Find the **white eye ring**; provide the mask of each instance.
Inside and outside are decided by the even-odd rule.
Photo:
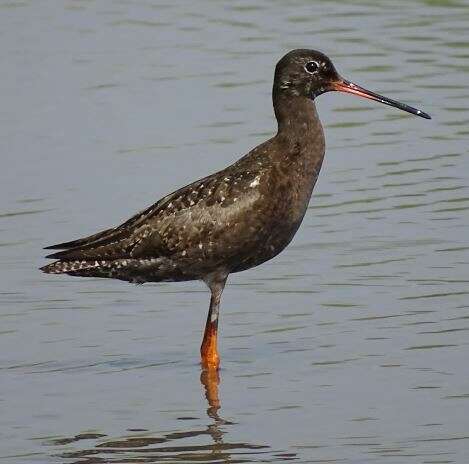
[[[304,65],[304,69],[310,74],[312,74],[316,73],[319,69],[319,63],[315,61],[309,61]]]

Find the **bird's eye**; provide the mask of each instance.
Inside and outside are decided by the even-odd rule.
[[[306,63],[304,67],[307,72],[311,74],[312,74],[318,71],[319,67],[319,64],[315,61],[310,61]]]

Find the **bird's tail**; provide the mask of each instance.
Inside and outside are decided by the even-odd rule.
[[[48,274],[55,274],[72,273],[76,275],[90,274],[90,271],[96,271],[97,269],[108,268],[108,270],[111,266],[111,261],[99,260],[101,261],[93,260],[79,260],[61,261],[59,260],[41,267],[40,270]]]
[[[94,259],[60,260],[56,261],[40,268],[41,271],[48,274],[67,274],[73,276],[88,277],[112,278],[137,283],[142,283],[146,280],[141,277],[141,268],[146,266],[153,271],[158,270],[153,259],[143,260],[123,258],[121,259],[104,259],[92,260]],[[156,273],[154,277],[156,280]]]

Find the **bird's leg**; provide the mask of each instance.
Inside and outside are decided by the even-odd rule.
[[[201,354],[201,362],[203,370],[219,370],[220,358],[218,353],[217,344],[218,321],[219,313],[219,306],[222,293],[226,282],[227,274],[216,274],[203,279],[210,289],[211,295],[210,305],[205,328],[204,336],[200,350]]]

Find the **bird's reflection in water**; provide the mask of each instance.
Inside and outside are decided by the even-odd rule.
[[[218,416],[218,411],[221,407],[219,396],[218,389],[220,382],[220,378],[219,371],[210,369],[208,370],[202,370],[200,377],[201,384],[202,384],[205,390],[205,396],[207,400],[208,404],[207,415],[214,420],[214,424],[227,423]]]
[[[219,372],[211,370],[201,372],[200,380],[208,403],[207,414],[211,421],[204,428],[173,432],[157,436],[145,434],[146,430],[131,430],[132,436],[121,437],[112,439],[103,434],[94,434],[86,433],[67,438],[58,439],[52,443],[56,446],[68,445],[83,440],[95,440],[95,444],[87,449],[82,449],[75,451],[59,452],[58,456],[70,464],[127,463],[188,462],[225,462],[229,463],[248,462],[266,462],[266,460],[286,460],[295,459],[293,455],[288,455],[272,452],[269,446],[227,441],[226,436],[228,432],[227,427],[235,424],[222,418],[219,414],[221,407],[218,389],[220,382]],[[204,443],[204,436],[210,437],[210,443]],[[193,418],[180,418],[188,420]]]

